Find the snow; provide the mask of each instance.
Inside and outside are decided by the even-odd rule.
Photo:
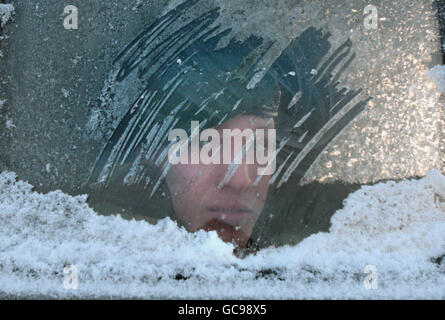
[[[428,78],[434,81],[439,92],[444,93],[445,95],[445,65],[437,65],[431,69],[430,70],[427,74],[427,78]]]
[[[70,92],[64,88],[62,88],[61,91],[64,98],[68,98],[70,94]]]
[[[86,204],[86,196],[73,197],[58,191],[42,194],[35,192],[30,184],[18,180],[13,172],[0,173],[0,296],[43,297],[195,298],[331,298],[340,299],[373,298],[445,298],[445,269],[430,259],[445,254],[445,178],[437,171],[431,171],[424,179],[381,183],[374,186],[365,186],[348,197],[344,208],[333,215],[331,231],[313,235],[294,247],[268,248],[242,259],[233,255],[233,246],[220,241],[215,232],[189,233],[167,218],[153,226],[143,221],[127,221],[118,216],[105,217],[99,215]],[[63,269],[72,265],[79,271],[78,290],[65,290]],[[376,290],[365,290],[364,282],[366,275],[363,270],[375,266],[378,273],[378,285]],[[181,274],[187,280],[176,280],[176,274]]]
[[[3,27],[12,17],[15,11],[14,6],[11,4],[0,4],[0,26]]]
[[[0,2],[0,27],[4,27],[4,26],[12,17],[15,12],[14,6],[11,4],[1,4]],[[3,53],[0,49],[0,58],[4,57],[3,56]],[[4,39],[6,37],[0,37],[0,40]],[[1,108],[1,104],[0,102],[0,106]]]
[[[11,121],[13,120],[7,119],[6,118],[6,122],[5,127],[8,129],[16,128],[15,124]]]

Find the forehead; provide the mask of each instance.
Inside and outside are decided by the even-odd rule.
[[[274,118],[266,118],[260,117],[256,115],[239,115],[234,117],[233,117],[226,121],[221,124],[222,125],[217,126],[217,129],[245,129],[249,128],[253,130],[260,129],[269,129],[274,128]]]

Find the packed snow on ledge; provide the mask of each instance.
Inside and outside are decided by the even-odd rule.
[[[301,298],[332,298],[336,299],[377,298],[445,298],[445,266],[438,257],[445,254],[445,178],[438,171],[432,171],[422,180],[380,183],[374,186],[365,186],[348,197],[344,208],[333,215],[330,232],[315,234],[294,247],[268,248],[242,259],[233,255],[233,246],[220,241],[215,232],[189,233],[167,218],[154,226],[142,221],[127,221],[118,216],[107,217],[99,215],[86,204],[86,196],[73,197],[58,191],[42,194],[35,192],[30,184],[18,180],[13,172],[0,173],[0,297],[97,298],[256,298],[260,299]],[[63,272],[64,266],[76,266],[78,274],[77,290],[65,290],[66,276]],[[377,289],[365,287],[368,275],[363,272],[368,265],[375,266],[377,273]]]

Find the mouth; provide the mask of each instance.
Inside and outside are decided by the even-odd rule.
[[[211,206],[207,208],[208,213],[211,218],[216,218],[231,224],[238,225],[247,218],[254,212],[247,207],[242,205],[231,205],[229,206]]]

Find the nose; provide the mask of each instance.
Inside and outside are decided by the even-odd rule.
[[[256,166],[251,164],[247,164],[243,160],[241,164],[236,164],[224,165],[222,169],[222,173],[218,187],[218,189],[228,188],[237,191],[241,191],[247,189],[253,185],[256,178]]]

